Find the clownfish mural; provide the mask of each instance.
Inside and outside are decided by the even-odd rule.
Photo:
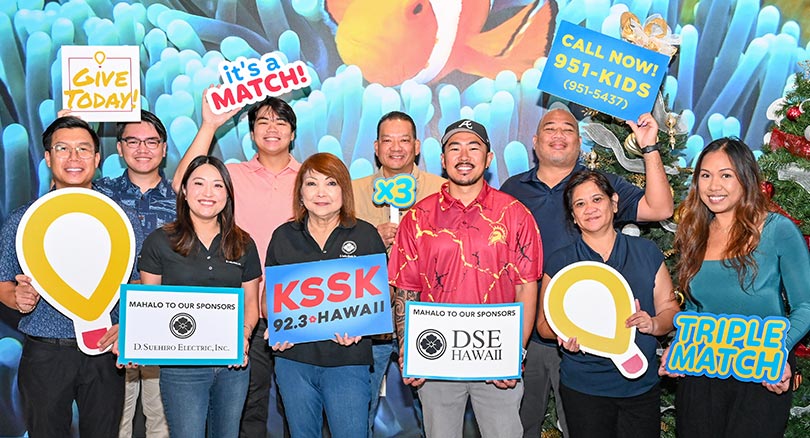
[[[554,0],[523,1],[524,6],[510,9],[519,11],[507,18],[504,7],[494,12],[491,0],[324,0],[325,10],[337,25],[335,38],[337,49],[344,63],[358,66],[367,80],[387,86],[396,86],[409,79],[422,83],[437,81],[455,70],[479,76],[493,78],[501,71],[510,70],[519,75],[534,64],[537,59],[547,54],[554,34],[557,5]]]

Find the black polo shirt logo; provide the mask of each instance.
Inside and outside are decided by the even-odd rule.
[[[341,247],[342,252],[347,255],[351,255],[357,250],[357,246],[355,242],[350,240],[349,241],[345,241]]]

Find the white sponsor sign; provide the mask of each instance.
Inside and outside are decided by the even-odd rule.
[[[122,285],[120,303],[119,364],[135,363],[141,365],[242,365],[244,358],[244,335],[243,331],[244,291],[240,288],[220,288],[134,285]]]
[[[467,305],[406,302],[403,377],[410,377],[449,380],[485,380],[516,379],[521,377],[522,347],[522,328],[523,310],[522,303],[487,305]]]

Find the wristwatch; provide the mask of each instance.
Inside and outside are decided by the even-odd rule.
[[[659,151],[659,148],[657,144],[652,144],[654,145],[647,146],[645,147],[640,149],[641,153],[643,154],[647,154],[655,151]]]

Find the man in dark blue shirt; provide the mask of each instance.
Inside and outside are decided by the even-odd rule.
[[[117,202],[132,208],[137,212],[143,230],[146,235],[167,223],[176,220],[176,195],[170,183],[164,176],[160,166],[167,152],[167,132],[165,127],[155,115],[142,109],[140,122],[120,122],[117,126],[117,151],[126,164],[127,170],[117,178],[104,177],[93,182],[97,189]],[[146,432],[149,437],[168,438],[169,434],[161,399],[159,385],[159,366],[143,366],[136,368],[127,369],[124,405],[119,436],[128,438],[132,436],[133,418],[139,395],[146,420]]]
[[[532,141],[538,165],[528,171],[511,177],[501,186],[501,190],[517,198],[530,210],[538,225],[543,245],[544,261],[558,249],[573,242],[578,233],[565,216],[563,193],[565,185],[574,173],[585,168],[578,162],[581,151],[581,139],[577,121],[567,108],[553,106],[540,121]],[[656,145],[658,126],[653,117],[645,113],[635,122],[627,122],[636,134],[637,143],[643,154],[645,165],[646,189],[642,190],[616,175],[606,174],[619,196],[619,209],[615,218],[617,223],[658,221],[670,217],[673,212],[673,198],[660,155]],[[538,437],[545,415],[550,388],[554,390],[559,423],[564,435],[568,436],[566,423],[558,390],[560,357],[555,340],[542,340],[535,330],[529,344],[524,373],[524,393],[520,411],[525,437]]]
[[[24,314],[18,328],[26,335],[19,369],[18,384],[22,398],[25,421],[29,435],[33,437],[65,437],[71,435],[72,405],[75,399],[80,413],[79,432],[82,437],[112,437],[118,434],[123,398],[123,371],[116,368],[114,354],[108,353],[91,356],[79,351],[73,321],[42,299],[31,283],[32,279],[23,274],[18,260],[15,241],[18,227],[25,212],[33,201],[12,212],[0,231],[0,302]],[[93,188],[91,181],[100,161],[98,136],[86,122],[74,117],[59,117],[42,134],[45,161],[51,172],[55,191],[65,188]],[[99,348],[108,348],[117,338],[118,306],[109,313],[114,327],[100,339]],[[143,241],[143,234],[135,212],[122,205],[131,223],[135,236],[137,254]]]

